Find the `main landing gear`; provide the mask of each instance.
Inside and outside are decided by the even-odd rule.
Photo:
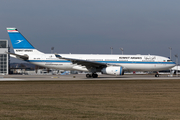
[[[92,74],[86,74],[87,79],[88,78],[92,78],[90,77],[94,78],[97,78],[98,76],[98,74],[94,73]]]
[[[159,77],[159,73],[158,71],[155,75],[155,77]]]

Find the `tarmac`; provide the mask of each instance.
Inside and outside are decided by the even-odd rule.
[[[159,76],[161,77],[156,77],[152,74],[153,75],[145,74],[141,74],[143,75],[137,74],[129,74],[121,76],[102,75],[99,75],[98,78],[86,78],[86,75],[84,74],[71,74],[69,75],[0,75],[0,81],[68,81],[85,80],[172,80],[179,79],[180,81],[180,76],[174,75],[170,77],[169,76],[168,74],[162,75]]]

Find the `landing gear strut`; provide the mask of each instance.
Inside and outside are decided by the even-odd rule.
[[[159,77],[159,74],[155,74],[155,77]]]
[[[90,77],[94,78],[97,78],[98,76],[98,74],[94,73],[92,74],[86,74],[87,79],[88,78],[92,78]]]
[[[158,72],[159,73],[158,71],[155,75],[155,77],[159,77],[159,76]]]

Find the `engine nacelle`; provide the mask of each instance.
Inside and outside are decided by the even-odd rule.
[[[104,68],[101,70],[102,74],[116,75],[124,75],[124,71],[122,67],[120,66],[110,66],[105,68]]]

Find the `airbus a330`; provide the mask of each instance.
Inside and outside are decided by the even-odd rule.
[[[14,53],[9,53],[11,56],[31,63],[36,65],[43,66],[43,67],[56,69],[63,70],[70,70],[87,71],[90,73],[86,74],[87,79],[88,78],[93,77],[93,78],[97,78],[98,76],[97,72],[101,72],[103,74],[114,75],[119,76],[123,75],[125,71],[155,71],[166,70],[171,68],[175,66],[175,62],[172,62],[169,58],[161,56],[153,55],[123,55],[101,54],[46,54],[37,50],[37,49],[33,47],[27,39],[15,28],[7,28],[8,33],[14,50]],[[156,77],[158,76],[157,74]]]

